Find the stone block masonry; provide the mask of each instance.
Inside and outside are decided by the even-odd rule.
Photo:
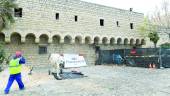
[[[62,53],[77,53],[84,54],[85,58],[89,65],[94,64],[95,58],[95,49],[93,48],[93,44],[99,45],[103,50],[108,49],[108,50],[112,49],[123,48],[130,48],[135,45],[142,46],[145,42],[144,38],[140,34],[138,29],[139,25],[143,22],[144,15],[141,13],[109,7],[90,3],[78,0],[15,0],[19,8],[22,8],[22,17],[15,17],[16,23],[9,28],[8,30],[4,30],[0,33],[1,41],[6,42],[6,51],[10,54],[18,50],[22,50],[26,56],[28,63],[36,65],[37,64],[48,64],[47,59],[48,55],[53,52]],[[43,46],[47,47],[47,52],[46,54],[39,54],[39,46]],[[100,18],[103,20],[103,26],[99,25],[101,24]],[[131,30],[130,25],[131,23],[133,27]],[[77,16],[77,21],[75,21],[75,16]],[[120,22],[118,26],[116,22]],[[46,49],[42,49],[41,51],[45,51]]]

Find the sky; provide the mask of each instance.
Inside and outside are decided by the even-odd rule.
[[[118,8],[122,9],[129,10],[129,8],[133,8],[133,11],[143,13],[146,15],[148,15],[152,13],[156,8],[157,5],[159,8],[160,4],[161,6],[162,0],[81,0],[84,1],[94,3],[101,4],[99,5],[104,5]]]

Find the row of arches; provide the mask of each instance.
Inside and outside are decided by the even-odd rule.
[[[105,37],[101,38],[97,36],[93,38],[89,36],[87,36],[84,38],[80,37],[82,36],[77,36],[73,38],[69,35],[64,36],[63,40],[60,35],[55,35],[52,37],[52,41],[51,43],[57,44],[62,43],[69,44],[73,43],[80,44],[86,43],[84,44],[93,44],[91,43],[99,44],[108,44],[112,45],[116,44],[121,45],[121,44],[128,45],[128,44],[133,45],[143,45],[145,44],[145,40],[143,39],[139,40],[141,39],[137,39],[129,38],[131,39],[126,38],[122,39],[123,38],[118,38],[116,39],[112,37],[113,38],[109,38]],[[22,43],[21,42],[21,38],[22,38],[20,34],[18,33],[14,33],[10,35],[10,42],[16,44]],[[33,33],[31,33],[27,34],[24,38],[25,38],[25,43],[31,43],[29,44],[35,43],[37,38],[36,37]],[[41,35],[40,35],[38,39],[38,43],[43,44],[47,44],[49,43],[49,39],[50,39],[48,35],[44,34],[43,34]],[[0,42],[5,42],[5,35],[2,33],[0,33]]]

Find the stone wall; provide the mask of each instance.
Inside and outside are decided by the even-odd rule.
[[[138,27],[143,21],[144,14],[131,11],[114,8],[95,4],[85,2],[78,0],[15,0],[19,8],[22,8],[22,17],[15,17],[16,23],[7,30],[3,30],[0,35],[3,39],[0,41],[4,41],[7,43],[6,47],[6,51],[10,54],[17,50],[22,50],[26,56],[30,64],[39,64],[41,61],[41,64],[47,64],[47,58],[49,54],[54,52],[65,53],[79,53],[84,55],[89,64],[94,64],[95,58],[95,52],[92,46],[93,43],[98,43],[103,50],[109,50],[119,48],[129,48],[135,44],[141,46],[143,41],[145,41],[139,33],[138,31]],[[38,54],[39,49],[37,48],[41,45],[46,45],[48,48],[48,53],[44,55]],[[100,26],[100,19],[104,19],[104,26]],[[134,23],[134,29],[130,29],[130,23]],[[56,13],[59,13],[59,18],[60,19],[56,20]],[[79,21],[75,22],[75,16],[78,16],[78,20]],[[119,26],[116,25],[117,20],[119,22]]]
[[[53,44],[49,44],[47,48],[47,54],[39,54],[39,44],[10,44],[6,44],[5,47],[6,47],[5,51],[7,52],[7,56],[12,55],[14,55],[15,51],[20,50],[22,51],[27,61],[27,65],[40,66],[48,65],[49,64],[48,57],[50,54],[51,53],[57,53],[61,54],[66,53],[75,54],[79,54],[83,55],[88,65],[94,65],[96,59],[95,50],[93,46],[92,45],[88,45],[82,44],[84,45],[68,44],[58,44],[60,45]],[[117,45],[112,46],[108,45],[99,45],[102,51],[103,50],[111,50],[125,48],[131,48],[131,46]]]

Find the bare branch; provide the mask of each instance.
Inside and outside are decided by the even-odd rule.
[[[160,27],[165,29],[166,30],[162,32],[169,34],[170,34],[170,33],[168,33],[169,28],[170,30],[170,8],[169,10],[170,4],[168,0],[163,0],[161,4],[161,5],[160,9],[159,7],[156,7],[154,12],[151,17],[151,20],[153,24]]]

